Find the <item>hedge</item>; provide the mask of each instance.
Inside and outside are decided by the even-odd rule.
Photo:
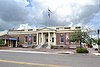
[[[85,48],[77,48],[76,51],[78,53],[89,53],[89,51]]]

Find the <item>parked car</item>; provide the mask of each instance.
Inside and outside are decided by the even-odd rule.
[[[28,46],[28,44],[22,44],[22,47],[27,48]]]
[[[93,42],[92,47],[94,50],[98,50],[98,44],[94,43]]]

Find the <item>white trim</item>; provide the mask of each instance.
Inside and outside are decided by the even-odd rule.
[[[37,32],[37,35],[36,40],[37,38],[36,42],[38,46],[38,44],[39,40],[38,42],[39,38],[38,40],[39,36]]]
[[[44,42],[43,31],[41,35],[42,37],[42,44],[43,46]]]
[[[50,45],[50,32],[48,32],[48,45]]]
[[[54,31],[54,45],[56,45],[56,33]]]

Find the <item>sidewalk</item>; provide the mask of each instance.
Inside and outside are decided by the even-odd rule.
[[[11,50],[22,51],[32,51],[43,52],[47,52],[55,54],[74,54],[75,52],[75,50],[73,49],[38,49],[26,48],[11,48],[7,50]]]
[[[100,56],[100,53],[98,53],[98,50],[94,50],[93,48],[88,48],[90,54],[91,54],[95,55]]]
[[[75,52],[77,51],[74,49],[39,49],[25,48],[10,48],[6,50],[9,50],[7,51],[11,50],[17,52],[15,51],[20,52],[28,52],[26,53],[30,52],[28,53],[35,53],[33,52],[37,53],[35,52],[40,53],[45,53],[49,54],[47,53],[52,54],[79,54]],[[86,48],[90,51],[89,52],[88,54],[92,55],[90,54],[100,56],[100,52],[99,54],[97,50],[96,52],[95,50],[91,48]]]

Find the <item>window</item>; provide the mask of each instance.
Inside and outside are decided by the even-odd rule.
[[[70,29],[70,27],[66,27],[63,29]]]
[[[17,37],[17,42],[19,42],[19,37]]]
[[[58,29],[60,28],[55,28]]]
[[[28,41],[31,42],[32,41],[32,37],[30,36],[28,36]]]
[[[60,38],[60,42],[63,43],[64,41],[64,35],[61,35]]]
[[[80,29],[82,27],[75,27],[76,29]]]
[[[46,42],[48,42],[48,39],[46,39]]]
[[[46,37],[46,42],[48,42],[48,37]]]
[[[33,36],[33,42],[36,42],[36,36]]]
[[[27,42],[27,38],[29,37],[25,36],[25,42]]]
[[[33,29],[28,29],[28,31],[33,31]]]
[[[52,42],[54,42],[54,37],[52,37]]]

